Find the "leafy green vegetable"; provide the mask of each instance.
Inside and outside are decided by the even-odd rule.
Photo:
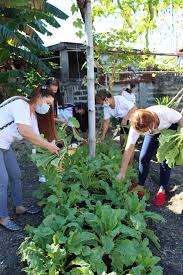
[[[40,150],[34,160],[39,168],[43,169],[47,180],[45,184],[41,185],[41,189],[38,195],[43,207],[43,213],[44,217],[42,223],[36,228],[28,226],[27,230],[29,237],[25,239],[20,248],[22,260],[26,261],[27,267],[23,270],[28,274],[32,274],[41,275],[45,274],[88,275],[99,275],[138,274],[142,275],[151,274],[163,275],[161,268],[157,265],[159,258],[152,255],[149,246],[148,238],[159,250],[159,243],[158,239],[148,227],[146,221],[150,219],[158,222],[162,220],[159,215],[146,210],[146,197],[140,200],[136,194],[128,191],[131,180],[135,179],[136,174],[132,168],[129,169],[126,181],[122,184],[116,181],[115,176],[119,168],[121,157],[118,148],[114,146],[100,145],[97,148],[97,158],[93,160],[89,159],[86,146],[79,147],[75,153],[71,157],[67,153],[67,139],[63,149],[65,150],[63,156],[53,156],[42,150]],[[65,170],[54,169],[58,167],[60,162]],[[61,133],[64,138],[64,131]]]
[[[172,130],[163,130],[159,138],[159,142],[160,144],[157,153],[157,158],[158,162],[162,163],[163,161],[167,161],[166,162],[170,168],[176,165],[183,165],[183,135],[177,131],[178,132],[176,132]]]

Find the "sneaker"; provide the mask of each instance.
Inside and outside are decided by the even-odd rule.
[[[163,206],[166,202],[166,194],[163,192],[158,192],[155,197],[155,198],[153,202],[154,205],[159,206]]]
[[[46,179],[44,175],[40,175],[42,176],[39,176],[39,182],[42,183],[46,183]]]

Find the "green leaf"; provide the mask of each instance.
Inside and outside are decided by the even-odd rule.
[[[73,26],[77,28],[82,29],[83,27],[83,21],[79,18],[78,18],[73,22]]]
[[[131,240],[125,239],[127,240],[121,240],[116,243],[116,247],[115,250],[118,251],[118,252],[120,256],[123,260],[121,261],[123,262],[125,266],[129,266],[133,264],[135,261],[138,254],[138,252],[135,247],[135,243]]]
[[[45,12],[53,14],[54,16],[59,18],[65,20],[68,18],[68,15],[53,5],[47,2],[46,1],[44,8],[44,10]]]
[[[78,128],[80,127],[80,125],[78,121],[75,117],[70,117],[69,119],[69,123],[73,126],[71,127]]]
[[[96,238],[96,236],[92,233],[84,231],[81,232],[75,231],[70,234],[70,235],[67,246],[70,253],[74,253],[76,255],[80,255],[82,251],[83,247],[83,245],[88,243],[89,241],[97,239]]]
[[[158,237],[156,236],[152,230],[148,229],[144,230],[143,234],[151,240],[154,244],[159,251],[160,249],[160,245]]]
[[[97,272],[97,274],[101,274],[105,271],[107,271],[107,268],[102,259],[104,254],[104,252],[102,248],[98,247],[94,248],[93,247],[91,255],[88,257],[87,258],[88,261],[91,265],[91,269],[95,272]]]
[[[113,237],[107,236],[101,236],[102,245],[105,253],[107,254],[111,254],[110,253],[114,247],[114,244]]]
[[[71,7],[72,16],[75,12],[78,12],[78,7],[74,2]]]
[[[145,220],[144,219],[143,214],[139,213],[135,215],[130,215],[130,219],[132,223],[136,230],[138,230],[142,232],[145,230],[146,226]]]

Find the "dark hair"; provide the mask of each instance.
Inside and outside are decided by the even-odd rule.
[[[132,93],[132,89],[135,88],[135,84],[131,83],[130,84],[130,88],[126,88],[125,91],[131,94]]]
[[[54,102],[54,110],[56,117],[57,115],[57,105],[60,106],[64,107],[62,106],[64,106],[64,101],[63,96],[60,90],[60,85],[59,80],[53,77],[51,77],[46,81],[46,85],[49,86],[53,85],[58,86],[57,92],[53,94],[55,99]]]
[[[113,95],[105,90],[101,90],[99,91],[98,91],[95,97],[96,104],[100,104],[101,102],[102,101],[103,101],[107,98],[111,98],[112,96]]]
[[[82,132],[86,132],[88,129],[88,111],[87,104],[83,103],[76,103],[74,107],[73,108],[73,117],[75,117],[77,119],[80,124],[80,128]],[[79,109],[83,109],[85,111],[84,114],[80,114],[76,112],[76,108]]]
[[[48,80],[46,82],[46,84],[47,86],[54,85],[59,87],[59,80],[53,77],[52,77],[48,78]]]
[[[29,98],[30,102],[31,103],[35,103],[35,101],[36,101],[38,97],[48,97],[50,96],[54,98],[54,97],[53,93],[49,87],[45,86],[40,86],[36,88],[35,88],[28,98]]]

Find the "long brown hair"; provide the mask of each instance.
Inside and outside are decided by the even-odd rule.
[[[41,134],[43,134],[46,139],[50,142],[54,140],[56,140],[57,136],[56,134],[56,130],[54,116],[53,108],[51,105],[48,113],[44,114],[37,114],[38,127]],[[35,89],[29,97],[30,103],[31,104],[35,103],[39,96],[40,97],[45,97],[52,96],[54,99],[54,97],[53,93],[49,87],[45,86],[40,86]]]

